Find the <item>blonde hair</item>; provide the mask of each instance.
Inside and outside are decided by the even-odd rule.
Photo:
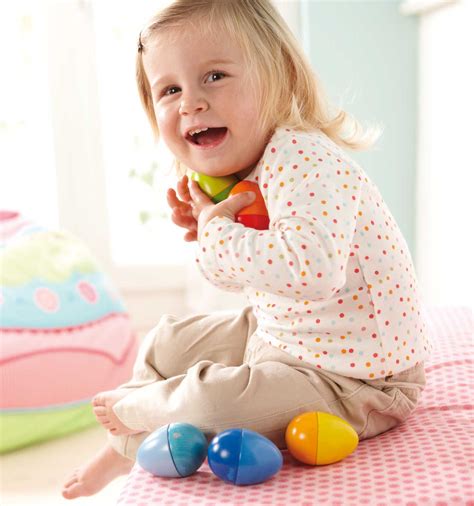
[[[364,150],[372,146],[380,134],[379,128],[373,127],[366,130],[350,115],[341,109],[334,111],[325,96],[308,60],[284,20],[269,0],[176,0],[151,19],[149,25],[140,33],[136,66],[136,75],[139,95],[155,135],[159,139],[159,132],[149,83],[143,65],[142,56],[153,37],[165,30],[183,27],[191,22],[203,31],[222,27],[242,48],[252,76],[261,94],[262,127],[270,132],[280,125],[302,131],[312,131],[318,128],[341,147],[353,150]]]

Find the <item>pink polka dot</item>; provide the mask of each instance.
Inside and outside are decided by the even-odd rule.
[[[34,297],[35,304],[44,312],[53,313],[59,311],[60,303],[58,295],[50,289],[45,287],[40,287],[35,290]]]
[[[98,293],[93,285],[86,281],[79,281],[76,287],[81,297],[86,301],[90,303],[96,303],[98,300]]]

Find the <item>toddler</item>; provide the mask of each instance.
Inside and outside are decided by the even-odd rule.
[[[137,58],[137,78],[140,95],[152,127],[172,151],[182,171],[183,167],[211,176],[231,175],[258,183],[270,216],[269,230],[259,231],[235,222],[235,214],[254,200],[253,194],[242,193],[215,205],[182,173],[176,190],[167,191],[173,221],[186,230],[185,240],[197,242],[197,265],[209,282],[225,290],[245,292],[250,305],[239,312],[225,311],[179,319],[167,314],[143,341],[130,382],[113,391],[100,393],[92,400],[95,417],[108,430],[109,442],[89,463],[74,472],[64,485],[63,496],[69,498],[93,494],[117,476],[130,471],[140,443],[155,429],[171,422],[187,422],[198,426],[209,439],[224,429],[239,427],[255,430],[285,449],[284,432],[293,417],[305,411],[324,411],[347,419],[361,439],[373,437],[405,421],[414,408],[425,383],[423,364],[430,347],[422,317],[416,278],[407,244],[379,192],[362,169],[342,150],[368,148],[371,140],[361,134],[357,123],[342,111],[332,115],[308,63],[282,18],[268,0],[177,0],[153,18],[140,35]]]

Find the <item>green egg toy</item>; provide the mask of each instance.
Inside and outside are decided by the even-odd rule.
[[[196,181],[203,192],[216,204],[226,199],[232,189],[239,181],[237,177],[233,175],[218,177],[214,177],[192,171],[189,178]]]

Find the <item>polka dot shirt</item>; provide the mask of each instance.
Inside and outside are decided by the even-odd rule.
[[[373,379],[397,373],[414,366],[427,358],[431,348],[422,315],[415,271],[405,239],[378,190],[361,168],[322,132],[302,132],[281,128],[274,133],[260,161],[247,179],[258,183],[268,210],[270,221],[269,230],[259,231],[222,217],[213,218],[202,232],[196,259],[200,270],[211,283],[225,290],[244,291],[253,307],[258,323],[257,333],[267,342],[316,367],[354,378]]]

